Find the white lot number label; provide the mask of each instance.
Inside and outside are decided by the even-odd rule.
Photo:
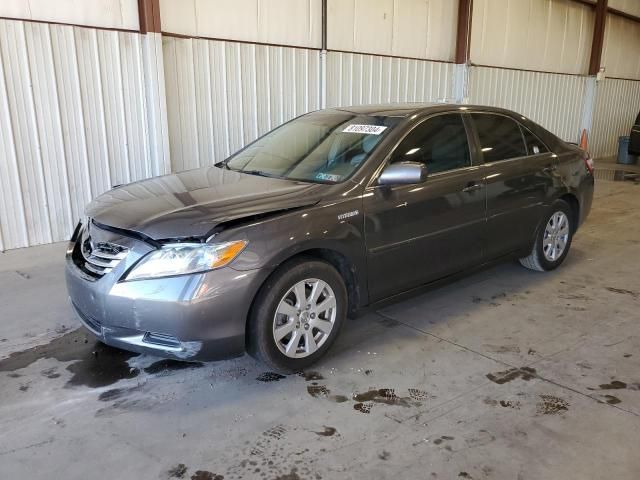
[[[363,125],[353,124],[346,127],[342,132],[345,133],[354,133],[370,135],[379,135],[388,128],[386,126],[368,125]]]

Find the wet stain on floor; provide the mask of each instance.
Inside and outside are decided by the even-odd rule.
[[[180,463],[172,467],[168,470],[166,474],[167,478],[176,478],[180,479],[185,478],[185,475],[187,471],[187,468],[185,464]]]
[[[45,344],[21,351],[13,353],[8,357],[0,361],[0,372],[12,372],[26,367],[41,359],[53,358],[61,362],[74,362],[65,368],[74,375],[72,377],[65,386],[87,386],[92,388],[108,386],[120,380],[133,378],[140,374],[138,370],[129,366],[127,361],[138,354],[114,348],[97,341],[81,328],[69,332]]]
[[[607,290],[614,293],[632,296],[634,298],[638,298],[640,295],[640,293],[638,292],[626,289],[610,287],[606,287],[606,291]]]
[[[330,389],[329,391],[326,386],[320,385],[311,385],[307,386],[307,391],[311,396],[316,398],[321,397],[329,397],[330,393]]]
[[[337,432],[336,428],[327,426],[324,426],[324,430],[320,432],[313,432],[320,436],[326,436],[324,437],[332,436]]]
[[[604,395],[605,400],[607,404],[614,405],[621,403],[621,400],[618,398],[612,395]]]
[[[322,380],[325,378],[318,372],[314,371],[311,371],[307,372],[301,372],[298,374],[306,380],[304,381],[313,381]]]
[[[413,403],[409,398],[399,397],[396,393],[394,389],[386,388],[372,390],[362,393],[354,394],[353,399],[357,402],[361,403],[368,402],[390,405],[397,405],[405,407],[410,407]]]
[[[607,384],[602,384],[598,387],[602,390],[609,390],[626,389],[628,385],[624,382],[616,380],[614,380]]]
[[[409,397],[415,400],[426,400],[433,397],[426,391],[414,388],[410,388],[408,389]]]
[[[546,415],[551,414],[557,414],[568,411],[569,403],[561,398],[551,395],[540,395],[541,401],[537,405],[537,413]]]
[[[640,390],[640,383],[628,383],[623,381],[617,380],[612,380],[608,383],[604,384],[600,384],[598,388],[588,387],[588,390],[594,391],[595,390],[625,390],[623,389],[632,390]]]
[[[279,374],[275,372],[264,372],[257,376],[255,380],[262,382],[271,382],[278,381],[287,377],[284,375]]]
[[[488,405],[495,406],[500,406],[504,408],[510,408],[519,410],[521,407],[521,402],[516,400],[497,400],[489,398],[485,398],[484,403]]]
[[[191,476],[191,480],[223,480],[224,476],[223,475],[219,475],[209,471],[199,470],[198,470]]]
[[[439,445],[445,442],[449,441],[454,440],[454,437],[444,435],[434,440],[433,442],[435,445]]]
[[[520,368],[513,368],[502,372],[490,373],[486,375],[487,378],[495,383],[500,384],[504,384],[512,381],[519,378],[525,381],[528,381],[535,377],[536,373],[536,369],[529,367],[522,367]]]
[[[57,367],[51,367],[53,368],[46,369],[42,371],[41,372],[42,375],[47,378],[52,379],[59,378],[61,374],[57,372]]]
[[[361,412],[359,413],[369,414],[373,405],[372,403],[357,403],[353,405],[354,410]]]
[[[328,397],[326,397],[330,400],[336,403],[343,403],[348,401],[349,400],[347,396],[343,395],[331,395]]]
[[[292,469],[288,474],[284,474],[277,477],[273,480],[302,480],[300,476],[297,474],[297,470],[293,467]]]
[[[264,431],[254,440],[245,440],[244,458],[226,470],[224,474],[227,480],[241,480],[247,478],[258,478],[256,474],[265,479],[313,479],[318,480],[322,478],[314,469],[318,456],[327,451],[323,448],[315,449],[306,448],[297,441],[293,441],[288,438],[290,427],[279,424]]]
[[[203,366],[203,363],[197,362],[188,362],[180,361],[169,359],[164,359],[155,362],[148,366],[144,368],[144,372],[150,374],[160,374],[158,373],[166,374],[172,371],[183,370],[187,369],[200,368]]]
[[[107,390],[103,392],[98,396],[98,400],[105,402],[122,399],[123,397],[127,396],[136,391],[140,389],[140,385],[135,385],[137,386],[126,388],[118,388]]]
[[[601,169],[596,169],[594,175],[595,179],[614,181],[620,181],[636,183],[640,183],[640,173],[631,171],[616,169],[606,168]]]

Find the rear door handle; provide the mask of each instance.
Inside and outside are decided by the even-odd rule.
[[[551,173],[556,171],[557,169],[558,168],[554,165],[550,165],[544,168],[543,167],[543,172],[546,173]]]
[[[462,192],[470,192],[478,190],[482,188],[484,186],[480,183],[476,182],[470,182],[466,187],[462,189]]]

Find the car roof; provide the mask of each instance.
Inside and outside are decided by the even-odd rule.
[[[340,107],[334,107],[333,110],[343,111],[356,114],[363,115],[397,117],[407,117],[416,114],[431,113],[447,111],[466,110],[484,111],[498,113],[504,113],[510,115],[519,115],[512,111],[496,107],[477,105],[450,103],[428,103],[394,103],[363,105],[359,105]]]

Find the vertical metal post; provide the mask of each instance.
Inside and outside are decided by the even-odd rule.
[[[595,12],[596,16],[595,20],[589,68],[589,75],[596,75],[600,69],[604,38],[608,0],[598,0],[596,6]]]
[[[160,11],[160,0],[138,0],[139,21],[141,37],[143,68],[143,76],[145,95],[145,106],[147,142],[145,146],[148,153],[145,159],[139,159],[146,162],[145,168],[147,177],[169,173],[171,169],[169,137],[163,56]]]
[[[327,0],[322,0],[322,10],[321,14],[322,18],[321,26],[322,24],[320,62],[320,108],[324,109],[327,105],[327,46]]]
[[[457,64],[463,64],[468,63],[470,56],[470,44],[472,20],[473,0],[459,0],[458,10],[457,29],[456,43],[455,62]]]
[[[582,131],[586,130],[588,139],[591,140],[592,136],[592,130],[597,94],[597,78],[594,76],[590,76],[586,79],[587,83],[583,100],[583,108],[582,112],[580,132],[577,132],[577,141],[579,142],[581,137]]]
[[[454,71],[453,88],[453,92],[454,100],[458,103],[468,103],[468,89],[470,69],[470,45],[472,21],[473,4],[473,0],[459,0],[458,11],[455,59],[456,66]]]

